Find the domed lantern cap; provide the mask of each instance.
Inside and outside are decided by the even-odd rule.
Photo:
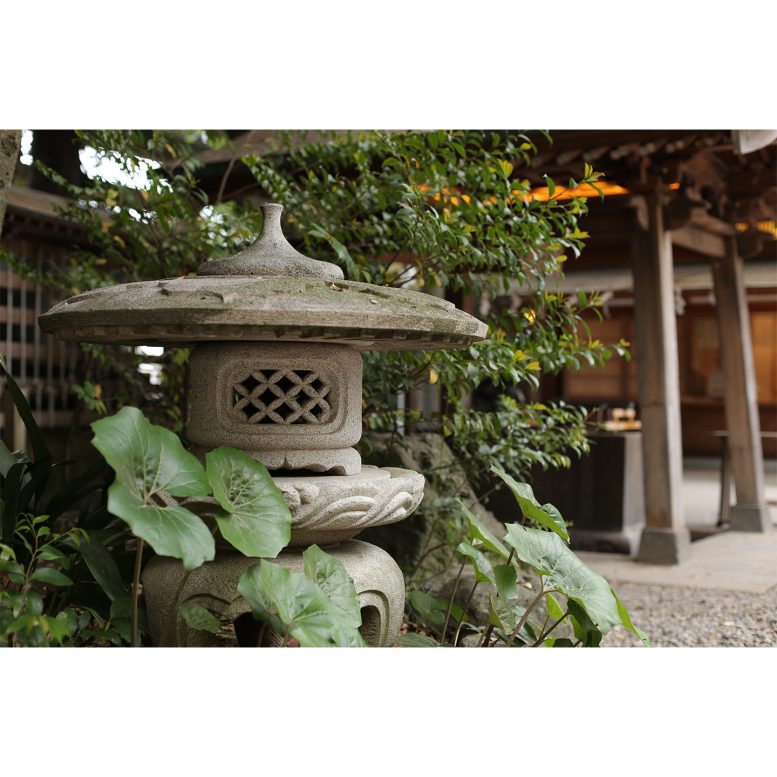
[[[197,277],[130,283],[92,290],[59,303],[39,319],[42,330],[65,340],[129,344],[183,344],[212,341],[289,341],[343,343],[361,350],[414,350],[464,347],[487,336],[487,325],[442,299],[409,290],[343,280],[342,270],[333,264],[312,259],[296,251],[284,237],[280,227],[281,204],[262,205],[265,221],[261,237],[252,246],[228,259],[201,264]]]

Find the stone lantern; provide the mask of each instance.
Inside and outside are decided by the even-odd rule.
[[[362,360],[359,351],[458,348],[484,338],[487,326],[446,301],[422,293],[345,280],[340,267],[299,254],[286,240],[281,229],[281,204],[265,204],[263,232],[257,242],[231,258],[203,263],[196,277],[130,283],[93,290],[61,302],[40,318],[41,329],[65,340],[134,345],[190,346],[185,437],[198,457],[223,444],[244,450],[266,466],[292,511],[291,544],[274,560],[297,572],[302,570],[302,549],[315,542],[340,560],[354,581],[362,608],[362,637],[371,645],[392,645],[398,633],[404,608],[404,580],[393,558],[377,547],[354,538],[362,529],[401,521],[414,511],[423,497],[424,478],[405,468],[363,466],[355,446],[361,438]],[[159,645],[206,644],[212,635],[190,629],[170,611],[175,602],[194,601],[234,622],[239,644],[272,644],[272,640],[250,616],[247,603],[235,592],[239,577],[256,562],[218,542],[216,557],[186,577],[179,560],[157,556],[146,566],[142,577],[152,640]],[[204,518],[216,512],[215,501],[196,496],[183,503]]]

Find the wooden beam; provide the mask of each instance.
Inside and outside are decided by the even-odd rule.
[[[707,231],[691,223],[670,232],[672,245],[688,249],[707,257],[720,258],[725,256],[725,239],[720,236]]]
[[[682,498],[682,441],[680,415],[679,369],[674,298],[672,249],[670,235],[664,228],[660,188],[656,187],[653,193],[642,198],[639,215],[646,228],[633,232],[632,243],[637,346],[639,350],[638,365],[639,392],[644,468],[646,526],[642,533],[638,559],[650,563],[675,564],[683,559],[690,545],[690,536],[684,522]]]
[[[764,474],[756,384],[748,309],[743,276],[743,259],[737,254],[735,237],[726,238],[726,252],[724,257],[713,262],[712,266],[721,352],[728,445],[736,492],[736,504],[730,510],[731,528],[735,530],[765,532],[772,528],[765,497]]]

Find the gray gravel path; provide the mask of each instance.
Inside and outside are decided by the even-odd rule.
[[[616,591],[631,615],[633,622],[647,634],[655,647],[758,647],[777,646],[777,585],[761,594],[674,586],[641,585],[621,583],[616,585]],[[625,629],[617,628],[605,637],[602,646],[640,646],[640,642]]]

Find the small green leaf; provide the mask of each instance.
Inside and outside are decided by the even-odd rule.
[[[70,635],[70,630],[67,621],[55,617],[41,616],[44,626],[52,640],[60,644]]]
[[[408,594],[408,601],[424,622],[430,625],[441,626],[444,622],[449,603],[447,600],[437,599],[426,593],[415,589]],[[454,602],[451,608],[451,615],[457,622],[461,622],[464,618],[464,613],[461,607]]]
[[[291,534],[291,518],[289,509],[264,465],[247,454],[228,447],[224,446],[206,454],[206,472],[215,498],[228,514],[216,517],[222,537],[246,556],[274,558],[288,544]]]
[[[558,603],[553,594],[549,593],[545,595],[547,611],[550,618],[557,620],[564,616],[564,611]]]
[[[471,562],[475,572],[475,577],[477,582],[481,582],[494,583],[494,572],[491,563],[481,551],[463,540],[457,547],[457,551],[467,558]]]
[[[496,553],[503,558],[508,558],[509,553],[502,542],[492,533],[488,530],[485,526],[463,503],[459,503],[462,510],[469,524],[469,536],[471,540],[480,542],[491,551]]]
[[[621,618],[622,625],[640,639],[645,647],[650,647],[651,645],[650,641],[646,634],[632,623],[629,613],[618,597],[613,588],[610,588],[611,592],[617,604],[618,612]]]
[[[220,622],[215,616],[204,607],[194,602],[187,602],[179,605],[178,610],[183,619],[190,628],[197,630],[206,631],[214,634],[219,632],[220,628]]]
[[[43,547],[38,553],[38,558],[42,560],[51,561],[57,561],[65,565],[69,564],[67,558],[63,552],[50,544]]]
[[[508,600],[516,598],[518,594],[517,589],[517,571],[511,563],[510,565],[498,565],[494,567],[494,575],[497,589],[499,596],[503,599]]]
[[[28,613],[35,615],[39,615],[43,613],[43,599],[39,591],[35,588],[30,588],[25,595],[25,608]]]
[[[60,586],[60,587],[73,585],[73,581],[66,575],[58,570],[51,567],[38,567],[32,574],[30,578],[33,581],[42,583],[47,585]]]

